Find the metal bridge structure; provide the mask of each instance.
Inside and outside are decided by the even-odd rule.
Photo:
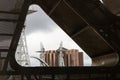
[[[59,80],[58,77],[62,76],[63,80],[79,80],[77,79],[86,80],[96,80],[94,79],[103,80],[111,80],[120,79],[119,75],[120,73],[120,63],[119,59],[120,53],[120,17],[119,19],[120,13],[120,1],[118,0],[103,0],[103,4],[98,0],[0,0],[0,78],[1,80],[5,80],[9,79],[8,76],[12,75],[18,77],[13,79],[20,80]],[[25,20],[28,10],[29,6],[33,4],[36,4],[40,6],[64,31],[86,52],[92,59],[93,63],[93,67],[25,67],[18,64],[15,58],[15,55],[18,44],[22,30],[23,30]],[[48,75],[51,76],[47,79],[44,79],[44,75]]]

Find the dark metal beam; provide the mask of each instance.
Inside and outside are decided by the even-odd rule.
[[[0,57],[0,59],[7,59],[4,57]]]
[[[18,22],[16,28],[14,32],[14,35],[11,42],[9,50],[7,57],[7,61],[6,59],[3,67],[3,70],[6,71],[8,66],[9,60],[10,62],[10,64],[13,69],[15,69],[17,67],[18,70],[18,67],[22,68],[16,61],[15,57],[15,53],[19,40],[21,34],[24,24],[25,20],[28,10],[29,7],[31,2],[33,1],[31,0],[25,0],[21,9],[21,14],[19,15]]]
[[[21,14],[20,14],[18,19],[17,20],[15,19],[0,19],[0,21],[13,22],[17,22],[17,25],[15,30],[14,33],[10,46],[9,51],[6,58],[7,58],[4,63],[3,66],[3,71],[6,72],[8,67],[8,66],[9,61],[12,69],[14,65],[14,67],[19,66],[21,66],[17,64],[19,63],[17,63],[15,57],[15,53],[18,43],[20,37],[23,27],[27,13],[27,12],[30,4],[28,3],[32,1],[26,0],[25,0],[21,9]],[[16,72],[15,74],[17,74]]]
[[[20,23],[20,20],[14,19],[0,19],[0,21],[9,22],[18,22],[19,21]]]
[[[59,0],[50,11],[48,14],[49,15],[51,15],[53,12],[58,6],[61,2],[63,0]]]
[[[0,49],[0,52],[8,52],[10,50],[8,49]]]
[[[25,75],[60,75],[61,74],[65,75],[68,74],[66,75],[81,74],[87,74],[85,75],[90,74],[100,74],[98,75],[106,74],[113,74],[113,73],[115,74],[119,74],[120,72],[119,66],[117,67],[46,67],[48,68],[43,67],[45,68],[41,67],[42,68],[38,67],[40,68],[36,67],[32,68],[33,67],[29,68],[27,67],[23,69],[21,67],[21,70],[19,69],[15,71],[0,71],[0,75],[11,75],[9,74],[14,75],[22,75],[20,74]]]
[[[90,27],[88,26],[87,26],[82,29],[77,31],[77,32],[70,36],[72,38],[76,37],[78,35]]]
[[[14,12],[10,11],[12,12],[8,11],[0,11],[0,13],[9,14],[15,14],[16,15],[21,13],[19,12]]]
[[[17,71],[0,71],[0,75],[20,75],[21,73]]]
[[[99,53],[99,54],[92,55],[91,58],[100,57],[101,56],[108,55],[112,53],[115,53],[113,52],[109,51],[111,52],[100,53],[102,54]]]
[[[13,36],[13,34],[10,34],[0,33],[0,36]]]

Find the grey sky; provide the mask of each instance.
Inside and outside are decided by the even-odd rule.
[[[79,51],[82,51],[82,49],[67,35],[61,28],[60,29],[58,25],[54,23],[55,22],[51,20],[42,10],[39,6],[33,5],[29,8],[32,9],[36,10],[38,11],[34,13],[27,16],[26,21],[26,30],[27,38],[28,48],[30,55],[34,56],[39,57],[39,54],[35,52],[40,50],[40,42],[42,42],[46,50],[54,50],[58,49],[60,42],[63,41],[63,45],[65,48],[72,49],[79,49]],[[90,66],[91,64],[91,60],[85,53],[84,56],[84,65],[86,66]],[[31,64],[35,66],[40,64],[38,64],[39,62],[37,60],[31,59],[31,60],[33,63]]]
[[[34,13],[27,16],[26,24],[29,23],[29,29],[27,31],[28,35],[30,33],[36,32],[40,32],[47,33],[51,32],[56,28],[57,24],[56,24],[49,18],[48,17],[44,12],[42,9],[37,6],[34,5],[30,7],[30,10],[33,10],[38,11]]]

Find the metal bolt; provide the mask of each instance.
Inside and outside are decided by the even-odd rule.
[[[101,32],[104,32],[103,29],[98,30]]]
[[[108,37],[108,34],[105,34],[105,37]]]

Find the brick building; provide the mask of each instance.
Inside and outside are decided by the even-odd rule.
[[[69,50],[65,49],[63,51],[63,55],[64,65],[67,66],[83,66],[83,52],[79,52],[77,49],[73,49]],[[60,52],[57,50],[49,50],[45,52],[45,62],[50,66],[59,66],[59,56]]]

